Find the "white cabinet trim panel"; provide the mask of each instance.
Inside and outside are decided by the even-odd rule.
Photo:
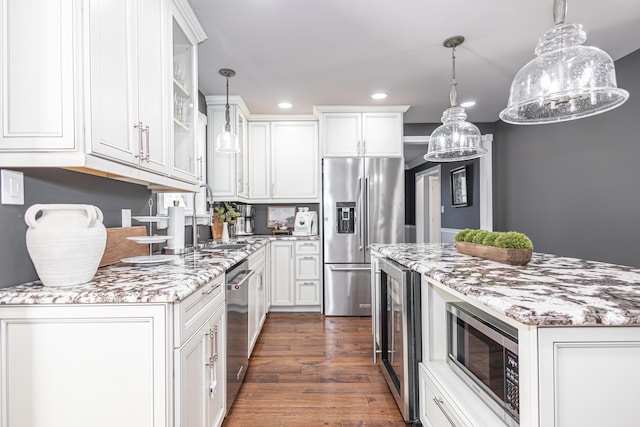
[[[0,324],[0,402],[2,402],[0,427],[28,426],[33,427],[139,426],[166,427],[171,374],[168,368],[168,340],[165,332],[167,319],[166,305],[117,305],[101,306],[91,305],[40,307],[4,307]]]

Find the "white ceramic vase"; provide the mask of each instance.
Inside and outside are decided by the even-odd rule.
[[[28,251],[40,280],[44,286],[65,286],[81,284],[92,280],[96,272],[105,249],[106,241],[106,230],[102,222],[103,215],[100,209],[95,206],[79,204],[37,204],[29,207],[25,214],[25,221],[28,226],[26,233],[26,243]],[[36,219],[38,212],[42,212],[41,216]]]
[[[226,222],[223,223],[222,237],[223,238],[221,238],[223,242],[227,242],[230,240],[229,229],[229,224]]]

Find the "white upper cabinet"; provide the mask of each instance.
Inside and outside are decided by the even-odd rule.
[[[267,199],[271,198],[270,167],[270,124],[267,122],[250,122],[248,128],[249,143],[248,154],[249,178],[249,198],[252,200]]]
[[[249,123],[248,159],[249,163],[249,196],[251,200],[267,199],[271,201],[286,202],[300,200],[316,200],[318,196],[318,172],[319,168],[317,126],[316,121],[276,121],[268,122],[258,121]]]
[[[247,143],[247,122],[242,101],[236,96],[230,104],[230,128],[238,137],[241,150],[239,153],[222,153],[215,150],[217,136],[224,128],[226,124],[225,103],[224,97],[216,96],[207,97],[208,134],[207,139],[209,148],[207,152],[208,181],[213,191],[213,196],[219,200],[230,200],[247,194],[248,184],[245,180],[248,173],[246,157]]]
[[[272,199],[318,199],[318,171],[319,167],[318,152],[317,122],[312,121],[271,122],[271,173]]]
[[[406,106],[387,106],[385,107],[313,107],[320,120],[320,141],[323,157],[403,157],[403,113],[410,107]]]
[[[171,118],[172,156],[173,161],[171,171],[172,176],[189,181],[201,183],[204,179],[206,166],[206,159],[204,154],[199,151],[196,140],[197,136],[198,116],[198,65],[197,44],[206,37],[191,10],[184,5],[184,1],[174,1],[171,5],[170,29],[171,69],[170,114]]]
[[[42,0],[3,0],[0,7],[0,75],[2,82],[0,90],[0,167],[63,167],[147,185],[150,189],[195,191],[198,171],[194,132],[197,107],[197,43],[207,38],[186,0],[88,0],[84,1]],[[182,127],[175,125],[173,95],[177,91],[172,71],[175,58],[184,61],[187,76],[182,87],[188,114],[180,115]]]
[[[89,4],[89,52],[91,107],[91,146],[94,153],[162,173],[168,173],[168,137],[163,116],[166,106],[164,102],[167,87],[163,65],[167,49],[163,37],[166,2],[156,0],[91,0]]]
[[[13,0],[4,0],[1,5],[0,16],[0,62],[0,72],[2,87],[0,94],[0,129],[0,150],[20,151],[25,150],[73,150],[76,146],[76,135],[74,81],[81,80],[75,67],[75,47],[78,40],[76,3],[71,1]]]

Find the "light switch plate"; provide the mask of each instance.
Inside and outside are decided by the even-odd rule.
[[[0,170],[1,192],[1,203],[7,205],[24,205],[24,181],[23,172],[20,172],[2,169]]]

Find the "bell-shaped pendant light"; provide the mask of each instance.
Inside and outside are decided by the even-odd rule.
[[[515,124],[541,124],[567,121],[595,115],[618,107],[628,99],[629,94],[626,90],[617,88],[614,63],[611,57],[599,48],[581,45],[586,41],[586,34],[579,24],[565,23],[566,7],[566,0],[554,0],[554,27],[541,37],[535,50],[537,57],[524,66],[516,75],[512,83],[507,107],[498,115],[504,122]]]
[[[464,108],[457,106],[457,84],[455,76],[455,49],[465,41],[464,36],[454,36],[445,40],[443,44],[446,48],[452,48],[452,61],[453,65],[452,78],[450,86],[450,108],[444,111],[441,120],[443,124],[434,130],[429,139],[428,151],[423,159],[433,162],[449,162],[466,160],[480,157],[488,153],[482,145],[480,130],[473,124],[466,121],[467,116]]]
[[[238,136],[231,131],[230,120],[229,89],[229,78],[235,76],[235,70],[223,68],[219,70],[219,73],[226,78],[226,95],[225,118],[226,122],[223,129],[217,136],[215,150],[219,152],[232,153],[237,153],[240,151],[239,140]]]

